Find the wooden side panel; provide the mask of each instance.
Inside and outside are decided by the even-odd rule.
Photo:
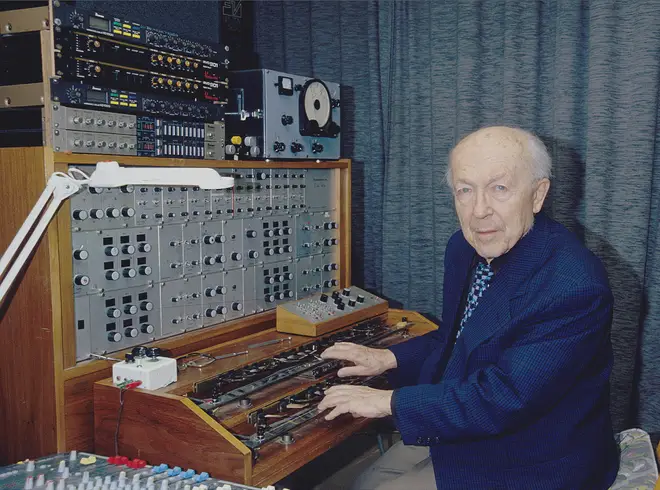
[[[73,450],[94,452],[94,416],[93,395],[94,383],[112,375],[112,370],[108,361],[107,368],[67,380],[64,385],[65,446],[64,450],[68,451]]]
[[[341,182],[340,187],[340,195],[339,197],[340,205],[340,283],[341,287],[349,287],[352,285],[351,272],[352,263],[351,258],[351,247],[352,241],[351,234],[352,226],[351,173],[351,166],[349,161],[348,167],[343,169],[339,170]]]
[[[119,426],[118,451],[115,450],[115,436],[120,406],[120,390],[106,383],[97,383],[94,390],[94,411],[96,451],[104,456],[117,454],[145,460],[151,464],[165,463],[171,466],[177,465],[183,468],[192,468],[199,472],[205,471],[218,478],[244,483],[251,464],[249,450],[195,406],[190,406],[177,396],[156,395],[143,391],[125,391],[123,397],[123,408]]]
[[[0,442],[0,465],[5,465],[21,459],[57,452],[52,312],[50,280],[50,262],[47,238],[43,238],[33,256],[0,307],[0,331],[2,335],[3,354],[0,358]],[[42,148],[10,148],[0,150],[0,181],[3,185],[3,195],[0,210],[0,251],[4,252],[45,188],[44,153]]]

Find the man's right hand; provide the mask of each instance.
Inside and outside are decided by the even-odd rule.
[[[349,361],[356,365],[341,368],[338,372],[338,376],[342,377],[347,376],[373,376],[378,375],[386,371],[397,367],[397,361],[395,356],[389,349],[377,349],[351,343],[337,343],[324,351],[320,356],[324,359],[335,359]]]

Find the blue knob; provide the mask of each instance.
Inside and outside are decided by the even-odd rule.
[[[183,474],[184,478],[191,478],[195,475],[195,471],[191,469],[189,469]]]
[[[195,478],[195,482],[200,483],[208,479],[209,478],[209,474],[206,472],[202,472],[202,473],[196,476]]]
[[[180,467],[176,466],[168,471],[168,476],[176,476],[180,474],[182,470]]]

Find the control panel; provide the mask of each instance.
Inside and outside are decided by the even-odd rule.
[[[322,80],[268,70],[233,71],[230,76],[231,93],[226,113],[227,131],[226,155],[238,159],[339,159],[341,154],[340,121],[340,85]]]
[[[166,118],[118,113],[62,106],[54,103],[52,114],[52,140],[55,151],[119,155],[127,155],[208,159],[223,159],[224,122],[206,123],[202,121],[188,121]]]
[[[161,117],[167,117],[205,121],[210,122],[224,120],[224,105],[194,101],[158,94],[144,94],[137,92],[99,86],[82,83],[75,83],[54,77],[51,81],[51,101],[69,106],[134,114],[144,114]]]
[[[259,490],[257,487],[211,478],[207,472],[199,472],[193,469],[163,464],[153,466],[142,460],[119,456],[107,457],[73,450],[69,453],[63,453],[32,460],[28,460],[6,467],[0,468],[0,487],[9,490],[24,490],[41,489],[50,490],[130,488],[134,490],[146,490],[150,489],[169,490],[199,488],[206,488],[216,490]],[[276,490],[270,486],[261,490]]]
[[[126,43],[135,44],[157,50],[167,51],[177,54],[181,54],[200,59],[217,61],[226,65],[229,51],[228,46],[222,46],[212,43],[184,38],[175,33],[162,30],[103,13],[79,8],[75,6],[75,1],[53,0],[54,31],[58,34],[67,28],[93,35],[98,35]]]
[[[339,278],[339,213],[334,204],[335,190],[329,169],[227,169],[236,179],[235,188],[217,191],[182,187],[128,186],[115,189],[89,188],[70,199],[74,296],[78,360],[87,359],[92,353],[102,354],[273,309],[279,304],[336,288]]]

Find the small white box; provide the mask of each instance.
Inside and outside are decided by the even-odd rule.
[[[113,365],[113,383],[117,385],[126,381],[141,381],[140,389],[153,390],[161,388],[177,381],[177,364],[175,359],[166,357],[158,357],[154,359],[145,357],[143,358],[137,358],[131,362],[122,361]]]

